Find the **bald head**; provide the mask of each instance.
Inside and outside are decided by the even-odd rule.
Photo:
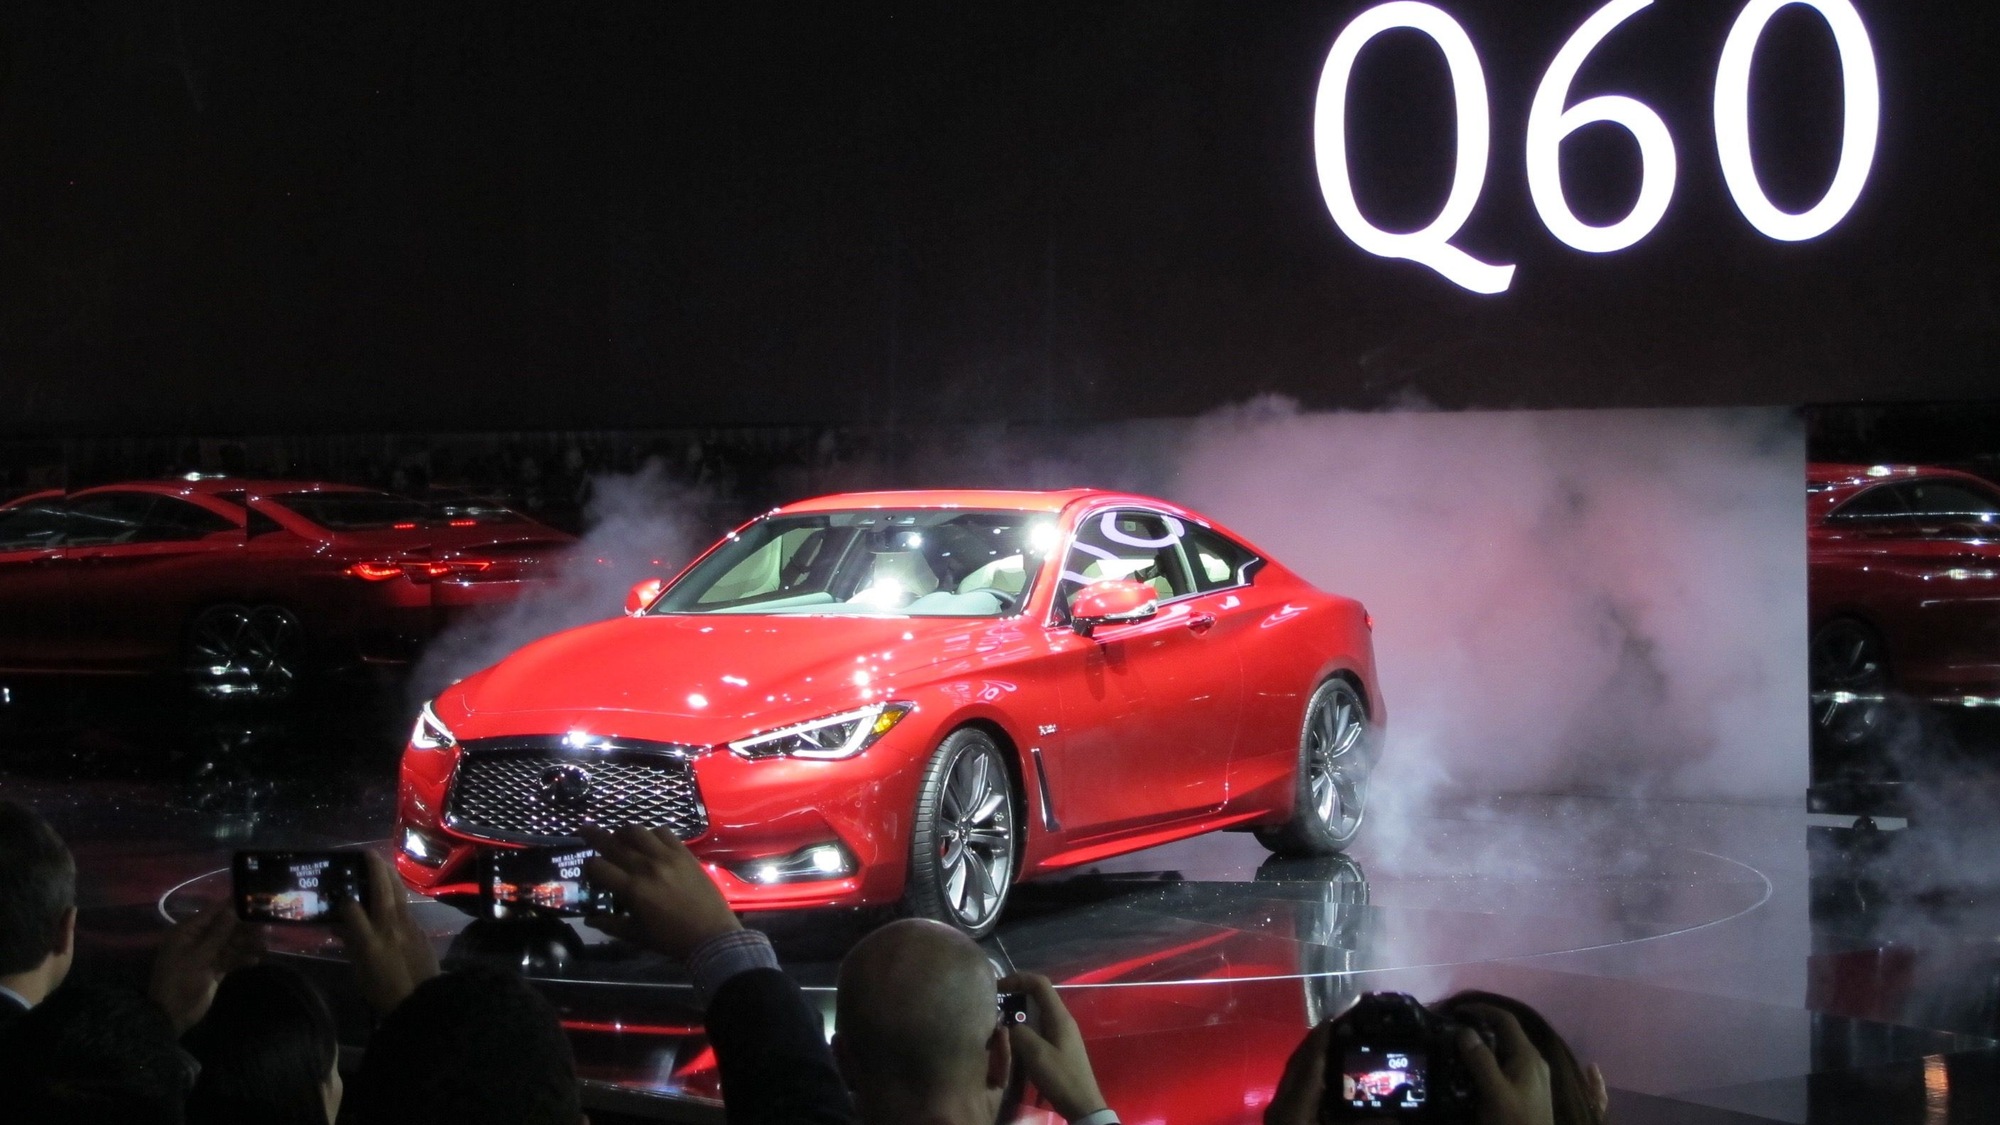
[[[983,950],[959,931],[934,921],[908,919],[886,925],[864,938],[843,961],[839,977],[836,1021],[843,1072],[860,1099],[887,1094],[922,1100],[988,1086],[989,1046],[997,1031],[995,974]]]

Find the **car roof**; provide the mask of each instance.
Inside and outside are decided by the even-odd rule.
[[[1920,480],[1949,480],[1969,483],[1984,491],[1991,492],[1994,487],[1992,483],[1977,475],[1940,467],[1904,463],[1860,464],[1814,462],[1807,465],[1808,524],[1818,526],[1851,498],[1877,485]]]
[[[376,490],[350,485],[304,480],[258,479],[202,476],[196,479],[176,478],[122,482],[101,485],[79,490],[72,495],[85,495],[107,491],[137,491],[179,496],[197,495],[212,496],[240,492],[256,495],[308,492],[372,492]]]
[[[1077,500],[1087,497],[1111,494],[1088,488],[1073,488],[1062,490],[910,490],[859,492],[827,495],[798,501],[780,507],[771,514],[795,514],[865,508],[953,508],[1059,512]]]
[[[1857,489],[1886,481],[1924,479],[1948,479],[1968,481],[1990,487],[1992,483],[1977,475],[1947,468],[1906,463],[1857,464],[1824,462],[1814,462],[1807,465],[1806,478],[1809,485],[1823,489]]]

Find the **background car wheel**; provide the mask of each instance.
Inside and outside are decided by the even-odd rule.
[[[1015,869],[1016,835],[1011,774],[1004,756],[990,735],[974,727],[955,731],[942,742],[927,765],[920,790],[912,832],[910,872],[903,905],[907,914],[947,922],[977,939],[990,933],[997,924],[1009,892]]]
[[[1368,775],[1366,710],[1356,689],[1343,679],[1325,681],[1311,696],[1302,727],[1292,820],[1280,826],[1256,831],[1261,844],[1280,855],[1302,856],[1327,855],[1343,850],[1358,834],[1364,814]]]
[[[1839,618],[1825,624],[1813,634],[1809,643],[1809,674],[1814,738],[1826,748],[1840,750],[1863,749],[1879,741],[1891,722],[1890,680],[1885,644],[1873,627],[1853,618]]]
[[[208,700],[263,701],[286,699],[296,693],[302,680],[305,648],[303,630],[296,616],[283,607],[224,604],[209,607],[196,616],[189,630],[183,667],[196,695]]]

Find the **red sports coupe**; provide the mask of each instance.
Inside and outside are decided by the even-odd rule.
[[[503,508],[476,504],[441,506],[377,491],[325,483],[210,478],[113,484],[70,493],[40,492],[0,506],[0,672],[184,673],[199,693],[214,698],[279,698],[291,693],[306,669],[344,663],[405,661],[455,613],[513,597],[573,539]]]
[[[1905,465],[1812,464],[1808,469],[1810,672],[1815,734],[1824,749],[1856,748],[1876,741],[1889,717],[1892,694],[1928,703],[1967,707],[2000,707],[2000,491],[1979,477],[1944,469]]]
[[[1321,592],[1213,522],[1164,501],[1092,490],[872,493],[819,498],[780,508],[727,535],[672,581],[636,587],[626,616],[546,637],[454,685],[423,707],[402,764],[397,867],[414,889],[469,906],[481,849],[572,844],[581,823],[670,825],[702,859],[738,910],[892,905],[981,934],[991,931],[1016,880],[1216,829],[1252,830],[1274,851],[1337,852],[1356,836],[1386,713],[1376,681],[1369,617],[1358,602]]]

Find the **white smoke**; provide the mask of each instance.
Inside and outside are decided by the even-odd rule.
[[[1379,790],[1412,777],[1469,792],[1553,792],[1797,802],[1807,785],[1803,431],[1789,411],[1761,410],[1307,414],[1265,401],[1208,420],[1191,434],[1173,483],[1174,496],[1230,525],[1324,588],[1362,599],[1370,608],[1393,735]]]
[[[428,698],[451,682],[489,666],[531,641],[572,627],[617,616],[632,585],[651,576],[671,577],[712,535],[707,514],[713,499],[707,491],[676,482],[656,459],[630,475],[607,474],[592,478],[592,491],[584,513],[586,532],[556,563],[556,577],[494,613],[469,617],[438,636],[426,649],[411,676],[409,689],[416,699]]]

